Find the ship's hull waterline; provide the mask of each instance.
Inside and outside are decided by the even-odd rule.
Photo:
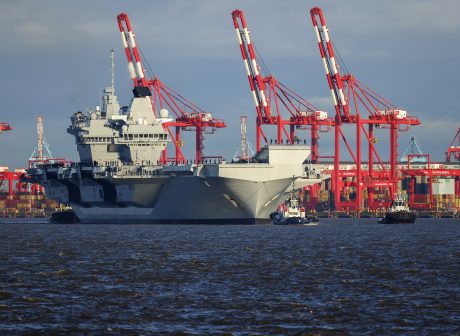
[[[306,178],[302,165],[281,167],[264,164],[241,165],[226,164],[215,166],[202,166],[201,175],[192,175],[178,176],[173,174],[144,177],[129,176],[112,178],[90,178],[68,179],[48,174],[47,180],[41,182],[49,196],[62,203],[69,203],[81,223],[103,223],[120,224],[143,223],[222,224],[241,224],[270,223],[269,214],[276,210],[277,206],[284,201],[292,186],[294,175],[296,188],[300,188],[320,181],[315,178]]]
[[[153,187],[156,181],[152,180],[144,181],[143,185],[137,184],[131,184],[134,195],[138,194],[133,200],[142,195],[143,198],[153,200],[148,203],[130,202],[122,206],[106,203],[81,204],[75,203],[70,203],[81,223],[114,223],[118,224],[133,223],[158,223],[205,224],[242,224],[269,223],[269,216],[283,200],[292,182],[289,178],[271,181],[255,182],[236,179],[220,178],[204,178],[193,176],[187,177],[174,177],[169,179],[159,188]],[[136,189],[142,186],[142,192],[137,193]],[[150,184],[153,188],[144,188]],[[158,190],[162,191],[155,195]]]

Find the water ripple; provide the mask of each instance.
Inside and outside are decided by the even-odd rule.
[[[454,220],[420,220],[414,225],[379,225],[367,220],[324,220],[316,227],[238,226],[88,225],[0,224],[0,335],[58,335],[62,334],[165,335],[297,335],[400,334],[407,335],[460,334],[460,224]]]

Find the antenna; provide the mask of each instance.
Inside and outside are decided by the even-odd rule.
[[[43,161],[44,156],[43,155],[43,141],[44,143],[43,134],[43,116],[37,116],[36,119],[37,126],[36,124],[37,130],[37,158],[39,161]]]
[[[114,82],[115,70],[114,55],[114,51],[115,50],[111,49],[111,74],[112,86],[111,84],[112,89],[112,93],[114,93]]]
[[[37,146],[34,150],[29,159],[29,165],[31,161],[44,163],[44,161],[52,158],[52,154],[49,145],[46,141],[44,137],[44,117],[39,114],[36,118],[37,140]]]
[[[241,142],[241,159],[246,160],[249,158],[248,152],[247,133],[247,116],[240,116]]]
[[[409,142],[400,159],[401,162],[405,162],[408,161],[408,155],[412,155],[411,162],[427,162],[427,157],[423,155],[420,144],[419,144],[414,136],[412,136]]]

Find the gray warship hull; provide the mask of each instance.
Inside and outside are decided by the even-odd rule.
[[[75,213],[82,223],[158,223],[205,224],[244,224],[269,223],[269,214],[281,203],[286,190],[291,184],[291,178],[269,181],[258,182],[215,177],[207,178],[191,176],[187,177],[172,177],[166,180],[160,179],[149,179],[140,182],[128,181],[120,181],[121,183],[128,182],[133,194],[133,202],[115,204],[106,202],[88,204],[76,203],[70,203]]]
[[[122,224],[145,223],[220,224],[241,224],[270,223],[269,216],[285,199],[291,190],[293,183],[296,189],[320,182],[319,176],[306,172],[306,168],[302,163],[309,150],[307,146],[278,146],[266,146],[260,154],[264,163],[227,163],[207,165],[175,166],[157,167],[153,169],[113,171],[110,167],[45,167],[28,170],[33,181],[44,186],[48,197],[70,205],[81,223],[99,223]]]
[[[103,90],[102,106],[87,112],[78,111],[73,114],[67,132],[74,136],[80,159],[79,163],[58,162],[50,164],[38,162],[28,170],[27,182],[38,183],[44,187],[47,197],[69,205],[81,223],[242,223],[269,222],[269,216],[285,198],[292,184],[298,189],[319,181],[317,176],[313,177],[308,174],[304,162],[310,154],[310,146],[286,145],[267,145],[245,163],[226,163],[221,158],[210,164],[198,159],[193,163],[175,160],[173,165],[166,164],[162,157],[166,147],[172,140],[166,125],[173,120],[166,109],[154,111],[149,87],[135,86],[130,105],[120,108],[113,85]],[[211,120],[213,114],[195,111],[189,116]]]

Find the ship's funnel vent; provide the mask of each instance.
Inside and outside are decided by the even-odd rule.
[[[150,90],[148,87],[142,86],[135,86],[133,90],[134,97],[143,97],[150,96],[152,95]]]

